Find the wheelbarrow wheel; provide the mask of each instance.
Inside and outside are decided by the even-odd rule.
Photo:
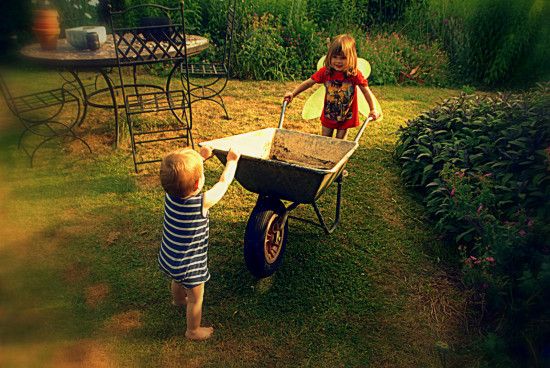
[[[262,278],[268,277],[276,271],[282,263],[284,253],[286,246],[288,230],[288,222],[284,219],[285,207],[280,200],[268,198],[258,201],[251,214],[248,221],[245,232],[244,247],[244,256],[246,265],[249,270],[255,277]]]

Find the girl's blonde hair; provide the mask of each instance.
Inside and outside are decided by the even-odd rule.
[[[187,197],[196,189],[196,185],[202,175],[203,171],[202,157],[195,151],[189,148],[172,151],[163,158],[160,169],[160,176],[161,184],[165,191],[172,196],[183,198]]]
[[[357,75],[357,57],[356,44],[355,39],[351,36],[347,34],[343,34],[334,38],[329,47],[327,55],[324,62],[324,66],[329,70],[331,70],[331,60],[334,55],[342,55],[346,56],[347,62],[346,66],[345,71],[346,76],[353,76]]]

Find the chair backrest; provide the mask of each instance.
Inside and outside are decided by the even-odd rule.
[[[224,57],[223,62],[226,66],[230,65],[233,40],[234,33],[236,24],[236,14],[237,10],[236,7],[236,0],[228,0],[227,19],[227,24],[225,37],[224,50]]]
[[[118,66],[131,66],[172,61],[185,61],[187,49],[183,11],[183,0],[178,7],[172,8],[154,4],[145,4],[135,5],[119,11],[114,11],[109,5],[110,21]]]
[[[138,84],[136,78],[136,67],[155,63],[172,64],[172,69],[180,69],[179,81],[183,89],[187,91],[186,101],[190,101],[189,70],[187,56],[187,50],[184,15],[184,4],[182,0],[178,7],[171,8],[154,4],[140,4],[129,7],[124,10],[113,11],[109,4],[110,21],[115,49],[123,98],[126,100],[126,87],[133,87],[136,94],[152,86],[145,84]],[[126,83],[122,69],[129,66],[133,67],[133,84]],[[167,83],[165,90],[166,94],[170,92],[170,87]]]
[[[3,96],[8,107],[12,113],[16,115],[18,114],[18,110],[13,102],[13,97],[10,91],[9,90],[7,85],[4,79],[0,73],[0,91]]]

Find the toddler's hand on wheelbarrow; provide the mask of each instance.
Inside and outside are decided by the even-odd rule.
[[[204,160],[206,160],[213,156],[213,151],[211,147],[209,146],[202,146],[200,149],[200,154]]]
[[[239,151],[233,148],[231,148],[228,153],[227,156],[227,160],[228,162],[233,161],[238,161],[241,155]]]

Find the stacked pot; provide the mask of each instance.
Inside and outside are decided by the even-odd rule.
[[[59,14],[57,10],[53,9],[41,9],[35,11],[35,15],[33,25],[33,30],[41,45],[44,50],[55,50],[57,46],[57,41],[60,34]]]

